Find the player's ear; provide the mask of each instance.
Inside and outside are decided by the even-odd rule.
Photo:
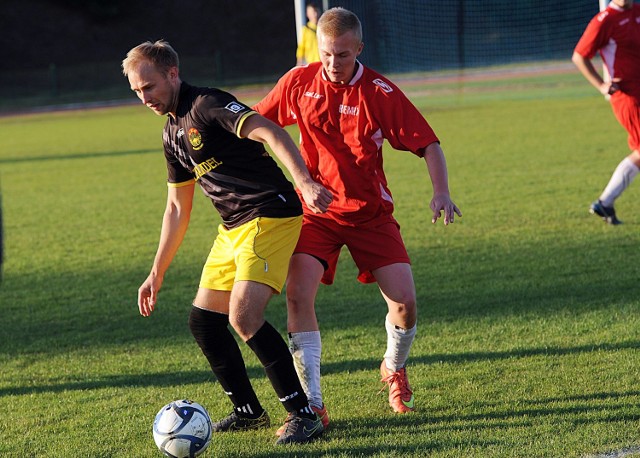
[[[361,42],[359,45],[356,55],[357,56],[359,56],[361,53],[364,47],[364,42]]]
[[[178,79],[179,73],[178,67],[171,67],[168,72],[168,77],[170,81],[174,81]]]

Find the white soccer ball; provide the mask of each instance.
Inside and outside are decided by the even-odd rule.
[[[156,444],[162,453],[171,458],[193,458],[202,453],[210,443],[212,432],[211,420],[205,408],[199,404],[188,400],[176,400],[164,406],[156,415],[153,426],[153,436]]]

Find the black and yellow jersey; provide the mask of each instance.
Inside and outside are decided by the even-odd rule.
[[[262,143],[239,137],[242,124],[249,116],[258,115],[251,108],[240,102],[232,94],[213,88],[196,87],[182,82],[175,119],[169,115],[163,131],[164,152],[167,164],[169,186],[180,186],[196,181],[221,215],[225,227],[234,228],[257,217],[281,218],[302,215],[302,207],[295,190],[275,161],[267,152]]]

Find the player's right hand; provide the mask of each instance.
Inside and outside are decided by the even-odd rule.
[[[315,181],[311,181],[305,186],[300,188],[303,198],[308,208],[310,209],[315,213],[325,213],[333,199],[332,193],[323,186]]]
[[[154,311],[157,298],[157,294],[160,289],[163,280],[151,273],[140,287],[138,290],[138,303],[139,311],[142,316],[147,317]]]
[[[620,86],[618,83],[622,80],[619,78],[614,78],[613,80],[609,81],[604,81],[600,87],[600,90],[601,94],[606,96],[611,95],[620,90]]]

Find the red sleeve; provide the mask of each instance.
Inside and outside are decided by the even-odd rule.
[[[608,40],[608,33],[606,33],[607,27],[605,27],[607,17],[609,14],[606,10],[597,15],[591,20],[575,48],[575,52],[588,59],[592,59],[600,49],[606,45]]]
[[[260,102],[253,106],[253,109],[266,118],[269,119],[282,127],[296,123],[296,119],[292,112],[289,102],[289,98],[291,93],[290,88],[292,84],[293,69],[282,76],[276,85]]]
[[[378,106],[382,108],[378,110],[379,124],[383,130],[384,136],[392,147],[397,150],[410,151],[419,156],[423,156],[424,150],[427,146],[439,140],[432,128],[420,112],[399,88],[389,82],[384,82],[393,90],[389,92],[377,87]]]

